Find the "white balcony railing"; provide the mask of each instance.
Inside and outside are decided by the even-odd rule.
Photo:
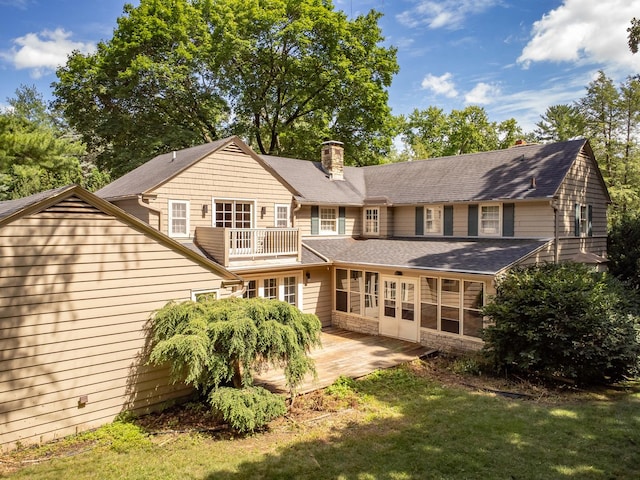
[[[250,257],[271,257],[297,255],[299,248],[299,232],[297,228],[264,228],[248,229],[227,228],[229,236],[229,258]]]

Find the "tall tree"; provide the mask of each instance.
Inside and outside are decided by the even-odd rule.
[[[142,0],[137,8],[127,5],[111,40],[100,44],[95,54],[73,54],[65,66],[59,69],[54,91],[58,105],[90,146],[101,149],[100,162],[117,173],[124,173],[160,151],[192,145],[233,133],[243,136],[261,153],[316,159],[319,143],[330,136],[345,143],[345,161],[357,164],[376,163],[391,147],[395,124],[387,103],[387,88],[398,69],[395,49],[379,46],[383,39],[378,23],[381,14],[374,11],[350,20],[327,0]]]
[[[621,131],[622,149],[618,174],[619,178],[617,197],[619,213],[624,216],[630,211],[637,212],[640,208],[640,147],[639,142],[640,126],[640,81],[635,77],[629,77],[620,87],[619,109],[621,117]]]
[[[536,124],[537,128],[534,132],[536,139],[542,142],[555,142],[564,141],[584,136],[585,132],[585,120],[578,108],[575,105],[561,104],[549,106],[541,117],[541,121]]]
[[[17,198],[55,187],[76,183],[86,186],[100,187],[103,182],[99,180],[99,173],[83,163],[86,151],[84,146],[59,118],[49,111],[41,95],[36,88],[23,85],[16,90],[15,97],[7,100],[10,107],[0,113],[0,200]]]

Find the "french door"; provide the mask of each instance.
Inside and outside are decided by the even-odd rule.
[[[418,334],[418,296],[417,291],[418,287],[417,280],[411,279],[403,279],[396,277],[383,278],[383,283],[380,322],[380,334],[415,342],[419,341]]]

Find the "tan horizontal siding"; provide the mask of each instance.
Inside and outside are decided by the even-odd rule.
[[[414,236],[415,234],[415,206],[401,206],[394,208],[394,226],[393,224],[394,235],[399,237]]]
[[[516,203],[514,213],[514,231],[515,237],[544,238],[550,238],[554,236],[554,212],[549,202],[534,203]]]
[[[453,204],[453,236],[457,236],[462,237],[468,236],[468,204]],[[444,226],[444,220],[443,222],[443,228]],[[443,214],[444,216],[444,209]]]
[[[170,384],[166,368],[147,368],[144,353],[148,345],[148,322],[153,312],[171,299],[188,300],[193,289],[218,288],[222,297],[229,295],[218,275],[116,218],[96,213],[95,208],[87,204],[84,212],[81,202],[71,201],[40,214],[18,220],[0,229],[0,348],[0,410],[4,420],[0,438],[0,449],[8,448],[17,441],[32,443],[100,425],[124,410],[151,407],[172,398],[188,394],[191,390],[183,386]],[[82,395],[90,396],[86,406],[78,406],[78,398]]]
[[[113,203],[117,206],[131,215],[135,217],[148,224],[150,224],[150,217],[151,213],[150,210],[141,206],[137,199],[130,199],[128,200],[115,201],[111,203]]]
[[[331,326],[331,319],[332,301],[333,293],[331,272],[324,267],[321,268],[309,270],[310,278],[304,287],[303,304],[303,312],[312,313],[318,316],[323,326]]]
[[[190,232],[189,237],[193,238],[196,226],[212,227],[212,198],[256,200],[255,226],[259,228],[274,226],[274,204],[292,204],[292,194],[284,185],[255,159],[234,147],[230,146],[207,157],[193,165],[154,191],[158,195],[156,199],[150,202],[151,206],[162,211],[162,231],[168,234],[168,200],[190,200]],[[202,205],[208,205],[208,212],[203,214]],[[261,207],[265,207],[265,215],[261,216]]]

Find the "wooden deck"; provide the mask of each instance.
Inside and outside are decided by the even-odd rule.
[[[336,328],[329,328],[321,332],[322,347],[312,351],[311,356],[315,361],[317,376],[314,380],[310,374],[302,385],[296,390],[300,394],[323,388],[331,384],[341,375],[356,378],[366,375],[378,369],[391,367],[420,357],[434,352],[433,349],[418,344],[381,336],[373,336],[344,330]],[[287,392],[283,370],[270,370],[255,377],[255,384],[260,385],[274,392],[283,393]]]

